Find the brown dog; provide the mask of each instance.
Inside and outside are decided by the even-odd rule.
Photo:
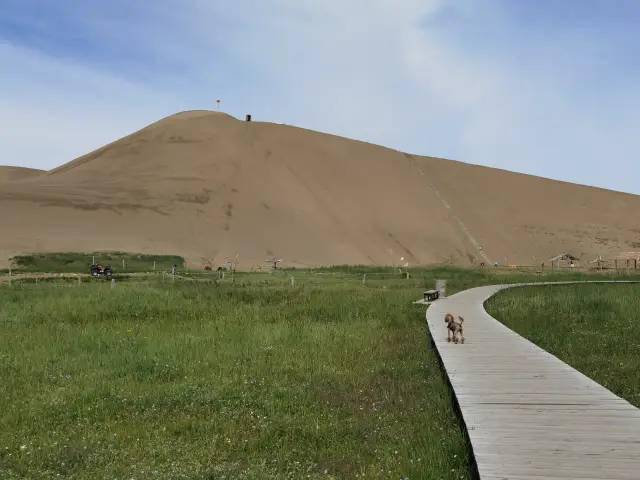
[[[447,325],[448,341],[449,342],[453,341],[455,343],[464,343],[464,338],[463,325],[464,319],[459,315],[457,320],[452,314],[448,313],[445,316],[444,320]]]

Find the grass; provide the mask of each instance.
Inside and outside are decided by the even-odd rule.
[[[640,316],[640,285],[630,284],[626,285],[579,285],[536,287],[525,287],[504,291],[493,297],[487,303],[488,312],[514,330],[636,406],[640,407]]]
[[[261,272],[237,272],[233,275],[227,271],[221,284],[235,283],[242,286],[259,285],[273,285],[288,286],[292,276],[297,286],[302,285],[312,288],[326,286],[337,288],[341,286],[360,286],[366,273],[365,286],[394,290],[414,289],[418,299],[425,288],[434,288],[436,279],[446,279],[448,295],[456,292],[477,286],[494,284],[545,281],[604,280],[640,279],[640,273],[607,271],[594,273],[571,271],[546,271],[542,274],[514,269],[470,269],[450,266],[428,267],[403,269],[379,266],[335,266],[309,270],[305,269],[281,269],[267,273]],[[202,280],[218,281],[219,276],[217,272],[193,271],[182,273],[184,277]],[[409,278],[405,278],[408,270]]]
[[[425,331],[424,308],[410,303],[438,278],[448,279],[448,293],[479,285],[540,279],[528,273],[443,267],[430,269],[410,269],[410,279],[403,278],[395,269],[360,270],[336,268],[319,271],[237,272],[220,280],[215,273],[187,272],[176,278],[118,281],[114,289],[103,281],[42,281],[38,284],[19,279],[0,287],[0,406],[0,479],[37,478],[272,479],[402,478],[471,479],[470,454],[443,372]],[[569,274],[544,274],[547,281],[590,277],[573,272]]]
[[[142,272],[149,272],[153,270],[155,261],[155,269],[159,271],[169,271],[174,264],[180,268],[184,268],[184,259],[178,256],[162,255],[150,255],[120,252],[102,252],[80,253],[66,252],[68,253],[41,253],[29,255],[16,256],[11,259],[14,272],[45,272],[68,273],[87,273],[94,258],[96,263],[104,265],[110,264],[117,273]]]
[[[469,478],[469,459],[464,436],[453,409],[451,395],[424,331],[424,309],[411,304],[420,289],[387,289],[342,283],[292,288],[276,284],[247,286],[178,281],[120,284],[113,290],[105,283],[16,284],[0,289],[0,376],[4,381],[0,396],[0,478],[167,478],[211,479],[314,478]]]

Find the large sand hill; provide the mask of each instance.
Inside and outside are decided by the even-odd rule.
[[[32,178],[41,174],[46,173],[46,171],[21,167],[11,166],[0,166],[0,183],[12,181],[17,180],[22,180],[28,178]]]
[[[223,263],[225,258],[239,255],[241,269],[264,264],[265,259],[274,255],[284,259],[284,265],[303,266],[338,264],[424,264],[448,262],[459,264],[490,262],[532,264],[567,250],[585,260],[640,248],[640,197],[446,160],[412,155],[357,141],[283,125],[240,121],[220,112],[196,111],[173,115],[49,172],[10,173],[7,167],[0,168],[0,265],[19,252],[118,250],[145,253],[183,254],[193,266]]]

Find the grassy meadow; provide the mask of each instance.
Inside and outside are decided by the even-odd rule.
[[[161,271],[169,271],[174,264],[180,268],[184,268],[184,260],[181,256],[167,255],[156,255],[136,254],[121,252],[102,252],[80,253],[67,252],[65,253],[40,253],[28,255],[15,256],[11,260],[13,271],[17,273],[28,272],[84,273],[88,273],[90,265],[94,259],[97,264],[110,265],[119,273],[142,272],[149,272],[154,270]]]
[[[0,478],[5,479],[265,479],[340,479],[345,478],[472,479],[471,457],[451,393],[425,329],[424,307],[411,304],[438,278],[448,279],[448,293],[479,285],[509,282],[590,278],[577,272],[539,275],[518,271],[468,270],[447,267],[409,270],[409,275],[392,268],[347,268],[288,270],[269,273],[228,272],[222,280],[217,273],[183,272],[175,279],[157,274],[118,280],[115,285],[96,279],[0,282],[0,406]]]
[[[487,303],[487,311],[506,325],[636,406],[640,407],[640,300],[640,284],[582,285],[526,287],[507,290],[491,298]]]
[[[0,288],[0,405],[0,478],[232,479],[291,478],[469,478],[469,456],[450,393],[424,330],[424,308],[410,303],[420,295],[421,288],[363,287],[359,282],[324,282],[311,288],[300,284],[292,289],[285,275],[281,284],[217,284],[213,282],[121,282],[112,290],[107,282],[16,283]]]

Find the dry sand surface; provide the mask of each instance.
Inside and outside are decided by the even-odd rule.
[[[586,260],[640,248],[639,196],[572,184],[441,159],[411,155],[370,144],[293,127],[259,122],[243,122],[220,112],[192,111],[171,116],[49,172],[0,167],[0,265],[7,263],[10,256],[24,252],[116,250],[141,253],[180,254],[193,266],[214,265],[238,254],[241,268],[249,269],[275,254],[289,267],[337,264],[399,264],[401,256],[412,265],[448,262],[465,265],[489,262],[532,264],[566,251]]]
[[[46,171],[21,167],[9,166],[0,166],[0,183],[16,180],[20,180],[28,178],[32,178],[41,174],[46,173]]]

